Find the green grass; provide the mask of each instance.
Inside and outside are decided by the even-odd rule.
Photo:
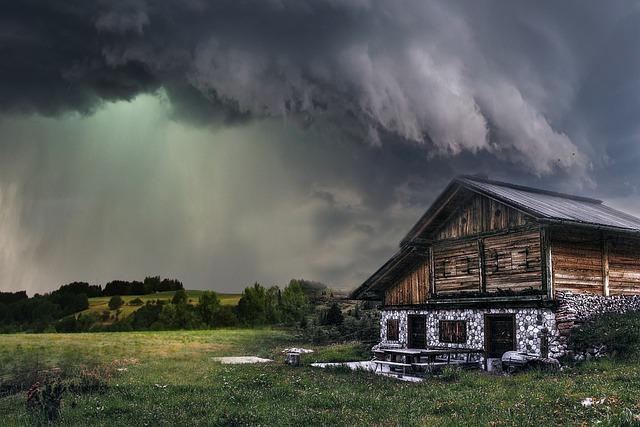
[[[67,395],[59,423],[63,425],[385,425],[591,425],[599,421],[603,425],[637,425],[636,414],[640,413],[640,365],[635,362],[602,361],[590,363],[558,373],[533,372],[512,377],[496,377],[476,372],[462,373],[459,380],[452,382],[432,378],[420,384],[406,383],[364,372],[348,372],[339,369],[323,370],[309,367],[308,362],[358,359],[367,352],[357,343],[315,347],[316,353],[304,356],[304,366],[292,368],[281,363],[280,349],[290,345],[300,345],[289,332],[273,329],[222,329],[224,330],[77,334],[17,334],[0,336],[0,373],[22,360],[37,357],[48,363],[58,363],[65,360],[93,359],[103,362],[134,358],[138,361],[110,380],[108,391],[101,393]],[[35,421],[25,410],[23,393],[0,398],[0,420],[2,425],[32,425]],[[277,362],[263,365],[222,365],[213,361],[213,357],[223,355],[254,355],[277,358]],[[585,408],[579,402],[586,397],[606,398],[603,404]]]
[[[141,307],[139,306],[128,305],[133,299],[140,298],[143,302],[159,300],[170,302],[176,291],[166,291],[152,294],[142,295],[131,295],[121,296],[125,303],[120,309],[121,313],[119,317],[121,319],[127,317]],[[109,310],[108,303],[111,297],[106,295],[105,297],[97,297],[89,298],[89,308],[81,312],[83,314],[94,312],[100,314],[105,311],[110,311],[113,315],[116,310]],[[222,305],[237,305],[241,295],[239,294],[218,294]],[[188,290],[187,292],[190,304],[197,304],[199,298],[204,291],[198,290]]]

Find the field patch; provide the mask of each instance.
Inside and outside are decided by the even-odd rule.
[[[122,319],[127,317],[140,308],[141,305],[132,305],[131,302],[136,299],[141,299],[142,305],[149,302],[162,301],[166,303],[170,303],[176,291],[165,291],[151,294],[141,295],[123,295],[121,297],[125,303],[117,310],[109,310],[108,303],[112,296],[106,296],[89,298],[89,308],[81,312],[81,314],[94,313],[99,315],[105,312],[110,312],[111,319],[102,323],[108,324],[115,320],[115,313],[120,310],[119,318]],[[218,294],[221,305],[233,306],[237,305],[241,295],[239,294]],[[200,296],[207,291],[197,290],[187,290],[188,303],[192,305],[197,305]]]

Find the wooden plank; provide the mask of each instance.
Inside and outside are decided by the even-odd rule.
[[[546,291],[548,298],[553,298],[554,292],[554,284],[553,261],[552,250],[550,242],[550,230],[546,227],[541,227],[540,234],[541,232],[541,243],[542,247],[541,250],[542,254],[541,261],[541,266],[543,274],[543,287]]]
[[[485,264],[484,241],[483,239],[478,239],[478,268],[479,272],[480,290],[482,292],[486,292],[486,279],[484,269]]]
[[[553,254],[553,275],[554,287],[556,291],[569,291],[579,293],[590,293],[604,295],[605,286],[603,280],[604,265],[603,267],[602,240],[600,233],[578,231],[574,233],[569,230],[562,230],[558,232],[555,231],[550,243]]]
[[[436,231],[434,235],[437,240],[452,239],[456,239],[468,236],[473,236],[482,233],[516,227],[525,225],[532,221],[531,217],[502,203],[480,194],[474,194],[471,198],[455,208],[449,216]]]
[[[609,274],[608,289],[610,295],[640,295],[640,240],[624,237],[612,238],[610,237],[607,241],[607,264]]]
[[[417,265],[413,269],[409,270],[385,291],[384,301],[386,305],[407,305],[425,303],[428,297],[428,289],[430,281],[429,274],[429,261],[427,260]]]
[[[484,272],[485,280],[485,291],[494,292],[501,290],[521,291],[529,288],[542,290],[541,246],[539,229],[511,233],[505,236],[493,237],[487,237],[483,239]]]

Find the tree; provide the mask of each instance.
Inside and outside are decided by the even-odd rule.
[[[145,277],[144,282],[143,280],[145,290],[147,294],[155,292],[160,291],[160,287],[161,281],[160,276],[153,276],[151,277]]]
[[[280,323],[282,320],[282,312],[281,308],[282,302],[282,293],[278,286],[273,286],[266,290],[265,299],[265,315],[267,323]]]
[[[177,305],[185,305],[187,302],[188,296],[185,290],[181,289],[176,291],[172,299],[172,304]]]
[[[220,301],[217,293],[211,291],[209,292],[205,292],[201,295],[199,299],[199,303],[197,307],[197,311],[201,319],[206,325],[211,326],[215,326],[216,316],[220,309]]]
[[[256,325],[266,323],[266,292],[265,288],[256,282],[253,287],[246,287],[238,303],[238,316],[240,321],[246,324]]]
[[[344,319],[342,312],[338,304],[334,302],[330,307],[326,314],[324,323],[327,325],[339,325],[343,323]]]
[[[298,322],[307,314],[309,307],[309,302],[299,282],[294,280],[292,280],[282,293],[281,303],[281,307],[283,315],[283,320],[289,323]]]
[[[235,307],[223,305],[221,305],[215,316],[215,322],[216,326],[236,326],[238,323],[238,318],[236,314]]]
[[[98,285],[90,285],[85,282],[74,282],[67,284],[63,285],[57,290],[52,293],[62,293],[85,294],[88,298],[102,296],[102,288]]]
[[[116,310],[120,308],[123,304],[124,303],[122,299],[119,295],[116,295],[111,297],[108,303],[108,306],[110,310]]]
[[[159,304],[155,304],[147,303],[132,313],[132,314],[129,318],[131,323],[132,329],[137,330],[147,330],[151,328],[153,324],[157,322],[159,319],[160,314],[163,308],[163,306]]]

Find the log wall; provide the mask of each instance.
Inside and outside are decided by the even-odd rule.
[[[517,292],[529,289],[542,290],[541,251],[539,230],[533,230],[488,237],[484,239],[484,256],[485,264],[484,273],[487,292],[495,292],[501,290],[509,290]]]
[[[488,232],[496,231],[523,226],[529,222],[529,217],[521,212],[496,201],[478,194],[474,194],[471,200],[459,208],[456,212],[437,232],[435,238],[437,240],[452,239]]]
[[[434,281],[435,292],[439,294],[469,292],[480,292],[480,286],[479,253],[477,240],[473,240],[451,244],[434,246],[433,250],[434,270]]]
[[[613,239],[608,242],[609,247],[608,249],[609,295],[640,295],[640,240],[629,238],[625,239]]]
[[[553,284],[555,292],[564,291],[569,291],[577,293],[604,294],[603,267],[602,241],[598,233],[588,233],[576,231],[570,232],[553,232],[551,239],[551,245],[553,276]]]
[[[394,284],[389,287],[385,292],[384,301],[385,305],[407,305],[423,303],[427,301],[430,281],[429,274],[429,262],[425,261],[410,271]]]

